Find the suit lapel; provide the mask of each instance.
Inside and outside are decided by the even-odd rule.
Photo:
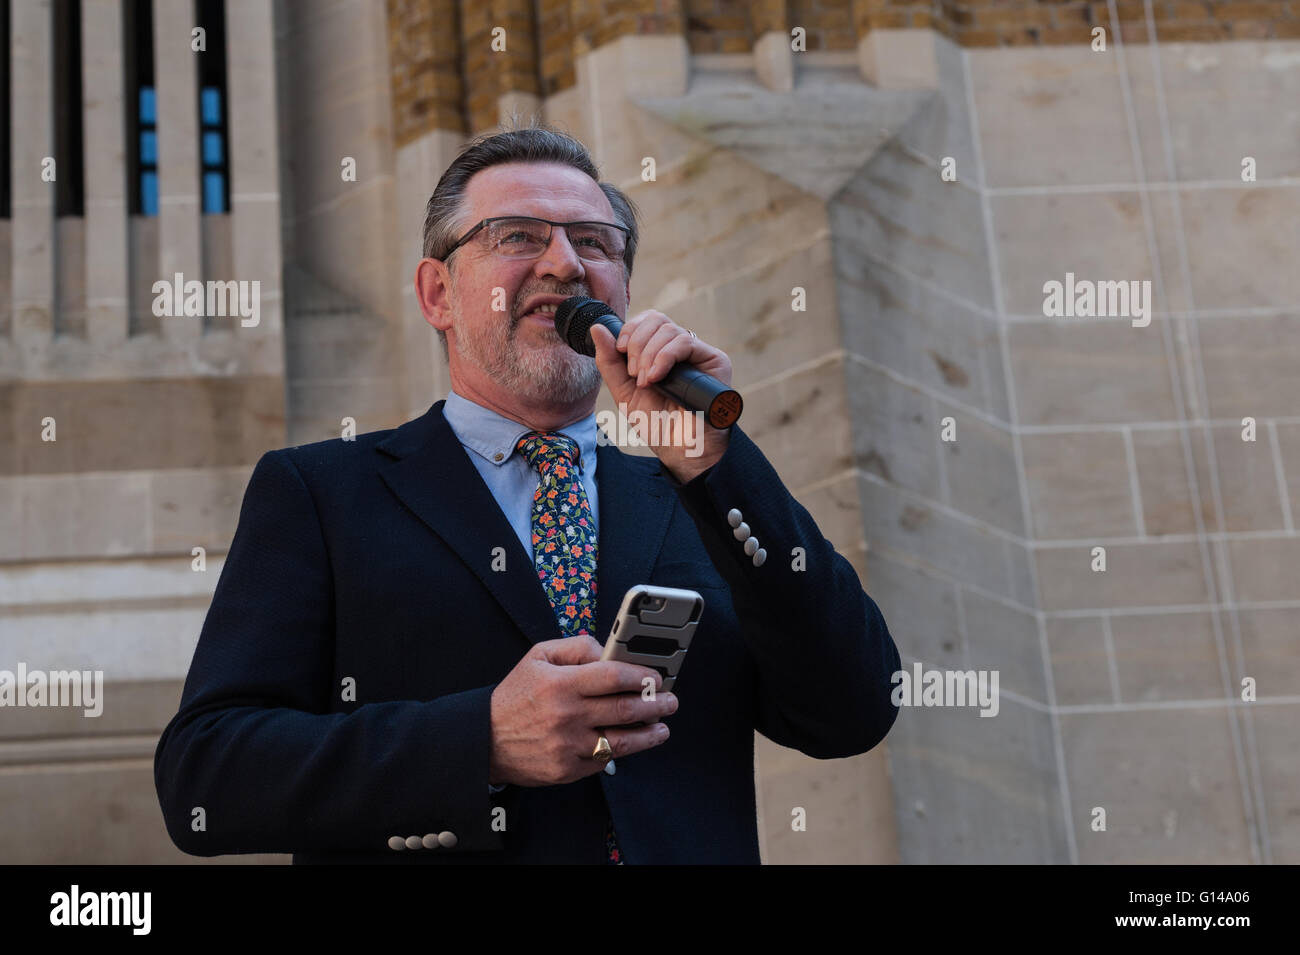
[[[611,630],[624,594],[632,586],[647,582],[663,543],[676,498],[668,484],[650,467],[612,445],[597,443],[597,482],[599,501],[596,637],[602,644]]]
[[[531,555],[526,552],[442,413],[441,399],[419,418],[406,423],[378,443],[380,476],[398,499],[443,540],[477,576],[531,644],[559,637],[554,612],[535,573]],[[596,639],[604,642],[626,589],[647,581],[663,542],[674,503],[669,486],[650,468],[612,446],[597,445],[598,526]],[[493,571],[492,550],[500,545],[506,549],[506,571]]]
[[[445,542],[478,577],[531,643],[557,637],[556,621],[549,602],[535,575],[531,555],[524,551],[516,535],[442,413],[443,400],[438,402],[423,416],[405,424],[375,447],[386,456],[379,467],[381,477],[398,498]],[[494,571],[492,550],[503,546],[506,552],[505,571]]]

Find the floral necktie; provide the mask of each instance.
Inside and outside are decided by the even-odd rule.
[[[595,625],[597,533],[588,498],[580,476],[579,451],[576,441],[562,433],[531,431],[518,440],[516,447],[540,476],[531,511],[531,541],[537,575],[556,614],[562,636],[590,634]],[[607,861],[611,864],[623,864],[611,818],[607,823],[606,834]]]

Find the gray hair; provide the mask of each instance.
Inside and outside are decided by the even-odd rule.
[[[574,167],[592,178],[608,198],[618,223],[626,227],[629,233],[623,257],[625,280],[630,277],[639,236],[636,206],[620,189],[610,183],[600,181],[598,169],[585,146],[575,138],[548,124],[538,123],[523,128],[480,136],[468,144],[444,172],[427,204],[423,230],[423,257],[443,260],[466,224],[462,222],[465,212],[465,191],[472,176],[478,172],[495,165],[514,162],[559,163]],[[448,357],[446,334],[439,328],[438,333],[444,356]]]

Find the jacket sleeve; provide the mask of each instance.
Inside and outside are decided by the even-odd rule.
[[[155,753],[155,784],[169,835],[179,848],[193,855],[324,850],[387,850],[390,837],[452,832],[457,852],[502,849],[500,834],[492,832],[488,785],[491,685],[424,702],[406,701],[363,704],[350,713],[332,713],[330,703],[341,690],[334,677],[334,578],[312,495],[286,451],[271,451],[258,460],[244,497],[239,523],[200,636],[177,713],[162,734]]]
[[[728,583],[741,632],[756,667],[756,729],[771,740],[817,758],[847,757],[870,750],[884,738],[898,714],[891,701],[892,675],[900,669],[899,654],[878,606],[863,590],[855,570],[824,537],[807,511],[794,499],[764,455],[740,427],[733,424],[727,450],[711,468],[683,486],[668,476],[695,525],[716,569]],[[767,555],[759,567],[736,537],[727,515],[737,509]],[[795,558],[795,547],[803,549],[803,565]]]

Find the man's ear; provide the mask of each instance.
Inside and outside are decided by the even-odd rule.
[[[430,325],[445,332],[452,327],[450,308],[450,271],[444,262],[430,258],[422,258],[417,266],[414,282],[417,301],[423,316]]]

